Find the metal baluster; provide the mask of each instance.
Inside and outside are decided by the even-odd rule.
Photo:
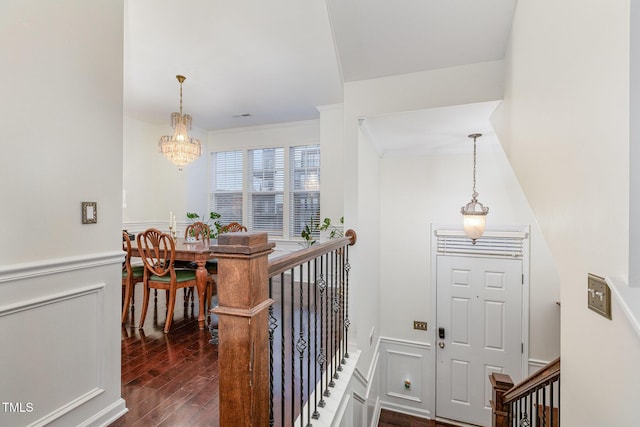
[[[281,285],[280,288],[280,306],[281,310],[280,317],[282,325],[281,332],[281,401],[281,425],[284,427],[285,425],[285,356],[285,305],[284,296],[285,294],[284,289],[285,281],[285,277],[284,273],[281,273],[280,278]]]
[[[295,280],[295,268],[291,268],[290,273],[290,289],[291,289],[290,293],[291,327],[291,396],[290,400],[291,402],[291,426],[295,420],[295,353],[294,349],[295,337],[295,288],[294,284]]]
[[[324,324],[323,345],[325,349],[325,361],[326,367],[324,396],[327,397],[331,395],[329,388],[329,379],[331,374],[328,369],[329,365],[330,350],[329,347],[330,340],[329,329],[329,316],[330,294],[330,275],[329,258],[328,254],[324,254],[325,271],[324,269],[325,277],[326,291],[327,291],[325,304],[324,305]]]
[[[561,381],[560,375],[557,380],[558,386],[558,426],[560,426],[561,416],[560,418],[561,403],[560,405],[561,393],[561,388],[560,379]]]
[[[335,269],[333,251],[328,254],[329,258],[328,272],[329,284],[328,312],[329,326],[329,341],[328,345],[329,349],[329,358],[331,370],[328,374],[330,381],[328,385],[330,387],[335,387],[334,377],[335,371],[335,358],[334,335],[334,318],[335,288],[335,282],[334,277]]]
[[[543,426],[547,426],[546,404],[546,387],[542,387],[542,422]]]
[[[339,379],[339,375],[338,372],[341,368],[339,364],[340,362],[338,344],[338,331],[341,326],[338,326],[338,318],[340,305],[339,302],[339,292],[338,275],[339,273],[337,264],[338,262],[337,251],[332,251],[333,269],[334,274],[332,275],[334,288],[333,301],[333,306],[332,304],[334,322],[333,333],[334,344],[333,345],[333,356],[334,364],[333,362],[334,370],[333,379]]]
[[[296,344],[296,348],[299,354],[300,396],[300,413],[301,427],[304,427],[304,374],[303,376],[304,370],[303,365],[304,351],[306,350],[307,344],[304,339],[303,317],[304,299],[303,293],[304,281],[304,275],[303,264],[301,263],[299,271],[300,276],[299,285],[299,329],[298,340]]]
[[[536,412],[537,412],[538,412],[539,404],[539,390],[536,390],[535,392],[535,396],[536,404],[535,402]],[[532,418],[536,420],[536,426],[538,426],[539,425],[538,420],[539,420],[538,413],[536,413],[535,417],[534,418],[532,414]]]
[[[312,345],[311,336],[311,292],[312,288],[311,283],[311,261],[307,261],[307,304],[306,308],[307,318],[307,340],[308,344],[307,351],[307,381],[308,385],[307,390],[307,416],[308,422],[307,427],[312,427],[311,418],[311,404],[310,400],[312,389],[312,385],[314,385],[311,378],[311,349]]]
[[[550,411],[550,426],[554,427],[554,423],[553,404],[553,399],[554,395],[553,390],[554,386],[554,382],[552,382],[549,384],[550,392],[550,405],[549,403]]]
[[[275,423],[274,414],[274,351],[273,347],[274,343],[274,333],[277,326],[277,319],[273,315],[273,305],[270,305],[268,310],[269,316],[269,358],[270,362],[269,366],[270,392],[269,425],[273,427]],[[273,283],[273,279],[269,278],[269,298],[273,300],[273,291],[272,287]]]
[[[318,298],[318,292],[314,292],[314,351],[317,355],[318,351],[318,312],[317,308]],[[320,415],[317,409],[318,407],[318,394],[319,394],[322,399],[322,375],[320,378],[320,386],[319,393],[314,393],[314,412],[312,416],[313,419],[318,419]],[[317,288],[320,284],[319,282],[318,269],[318,257],[314,261],[314,283]],[[314,390],[318,390],[317,370],[314,365]],[[316,362],[318,362],[318,358],[316,357]],[[320,311],[320,315],[322,315],[322,311]]]
[[[338,371],[342,372],[342,365],[345,363],[344,358],[344,305],[344,261],[342,252],[342,248],[336,249],[337,265],[338,287],[338,322],[336,326],[338,333],[338,358],[335,360],[338,365]]]
[[[521,401],[519,398],[516,402],[517,414],[518,414],[517,416],[520,421],[522,421],[522,406]]]
[[[345,319],[344,323],[345,331],[345,359],[349,358],[348,347],[348,333],[350,324],[349,315],[349,272],[351,268],[349,261],[349,252],[348,245],[344,246],[345,256],[345,262],[344,266],[345,276]]]
[[[528,424],[532,424],[533,422],[533,399],[532,394],[528,394],[527,396],[529,413],[530,423]]]

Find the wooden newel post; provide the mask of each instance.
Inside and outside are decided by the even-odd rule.
[[[274,300],[268,299],[268,256],[275,244],[269,243],[267,233],[248,233],[241,232],[220,234],[218,238],[218,245],[211,248],[218,259],[218,278],[217,282],[218,306],[211,310],[218,316],[219,358],[219,413],[221,426],[265,426],[269,424],[269,368],[268,309]]]
[[[490,375],[490,379],[492,386],[492,398],[491,402],[492,412],[492,427],[507,427],[510,425],[509,414],[509,404],[505,404],[503,399],[506,392],[513,388],[514,384],[510,376],[502,373],[493,373]]]

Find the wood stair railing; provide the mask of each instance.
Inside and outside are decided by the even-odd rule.
[[[271,261],[267,258],[275,245],[269,242],[267,233],[236,232],[220,234],[212,251],[218,259],[218,306],[211,310],[218,318],[219,341],[218,348],[219,376],[219,426],[247,427],[278,425],[293,425],[296,417],[300,415],[302,425],[310,425],[318,416],[315,409],[324,407],[323,398],[329,396],[348,355],[348,343],[349,247],[356,242],[356,232],[347,229],[343,238],[337,238]],[[314,396],[314,414],[311,416],[311,395]],[[276,399],[281,403],[279,410],[272,404]],[[307,412],[303,416],[303,407],[307,401]],[[279,286],[275,286],[272,279],[277,279]],[[273,370],[275,363],[282,369]],[[274,313],[273,306],[278,307],[278,313]],[[281,387],[275,388],[273,383],[278,383]],[[310,307],[319,309],[312,313]]]
[[[493,397],[491,401],[492,411],[492,427],[522,426],[542,426],[555,427],[560,426],[560,358],[558,358],[515,386],[508,375],[494,372],[490,377],[493,388]],[[535,413],[535,418],[531,415]]]

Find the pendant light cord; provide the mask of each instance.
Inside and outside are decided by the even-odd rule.
[[[475,199],[477,193],[476,190],[476,138],[474,135],[474,142],[473,161],[473,192],[474,196],[473,196]]]

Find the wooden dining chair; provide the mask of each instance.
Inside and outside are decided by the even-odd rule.
[[[195,237],[197,241],[210,241],[210,226],[202,222],[194,222],[186,227],[184,236],[185,240],[189,237]],[[209,275],[207,282],[207,287],[205,301],[206,307],[209,308],[212,297],[215,292],[215,280],[213,275],[217,273],[217,269],[211,269],[208,261],[207,263],[207,268]],[[189,262],[185,264],[175,264],[182,268],[186,268],[197,269],[197,265],[193,262]],[[193,289],[191,289],[189,293],[185,293],[185,299],[190,295],[193,302]]]
[[[152,228],[140,233],[137,237],[138,250],[142,258],[145,270],[143,275],[144,289],[144,298],[139,328],[143,327],[148,307],[150,289],[163,289],[168,292],[167,311],[164,333],[169,333],[174,313],[177,289],[196,287],[195,271],[190,269],[176,269],[174,265],[175,257],[175,245],[171,236],[156,229]]]
[[[125,322],[129,307],[134,298],[134,290],[135,284],[143,281],[144,266],[131,266],[131,257],[132,247],[129,235],[126,231],[122,231],[123,245],[123,250],[125,253],[125,259],[122,266],[122,285],[123,289],[122,314],[122,323]]]
[[[210,236],[210,227],[206,224],[202,222],[195,222],[188,225],[185,229],[184,237],[186,241],[186,239],[191,236],[195,237],[197,241],[205,240],[209,240]]]
[[[237,222],[232,222],[222,227],[221,230],[222,233],[233,232],[246,232],[247,228],[239,223]]]

